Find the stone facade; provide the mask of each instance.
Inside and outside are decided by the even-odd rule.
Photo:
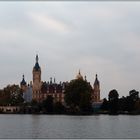
[[[48,95],[50,95],[54,98],[54,102],[62,102],[60,103],[64,104],[64,96],[65,88],[67,84],[67,82],[65,82],[61,83],[61,82],[58,84],[54,82],[52,82],[52,78],[51,77],[50,82],[43,82],[41,89],[42,96],[42,100],[43,99],[47,98]]]

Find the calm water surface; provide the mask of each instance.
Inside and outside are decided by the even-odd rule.
[[[102,115],[94,116],[77,116],[55,115],[0,115],[0,138],[86,138],[136,138],[140,138],[140,116],[119,115],[117,116]]]

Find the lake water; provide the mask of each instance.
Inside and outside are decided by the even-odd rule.
[[[85,138],[83,139],[90,138],[140,138],[140,116],[119,115],[117,116],[102,115],[92,116],[77,116],[57,115],[0,115],[0,138],[35,138],[55,138]]]

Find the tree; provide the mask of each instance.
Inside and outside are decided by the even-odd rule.
[[[117,91],[117,90],[114,89],[110,91],[108,96],[109,100],[109,106],[110,114],[117,114],[118,112],[118,99],[119,95]]]
[[[109,97],[109,101],[111,101],[117,99],[118,99],[119,95],[116,89],[114,89],[110,91],[108,97]]]
[[[31,106],[37,106],[38,104],[38,102],[37,101],[33,99],[31,102]]]
[[[41,104],[35,100],[34,99],[30,102],[32,103],[29,103],[29,107],[31,104],[31,112],[34,113],[39,113],[41,110]],[[28,104],[25,108],[27,107],[28,109]]]
[[[19,105],[23,103],[24,99],[23,99],[21,90],[19,86],[17,85],[12,85],[10,88],[11,104],[12,105]]]
[[[139,99],[139,92],[133,89],[134,90],[129,91],[129,96],[126,97],[126,107],[127,111],[129,111],[130,112],[135,110],[135,104]]]
[[[127,111],[127,104],[126,106],[127,98],[123,96],[119,99],[118,103],[118,107],[119,111],[123,112],[121,111]]]
[[[18,105],[22,104],[24,100],[23,101],[21,90],[19,86],[17,85],[9,85],[3,89],[0,93],[1,98],[0,99],[0,105]]]
[[[53,113],[53,107],[54,109],[53,102],[53,97],[50,95],[48,95],[46,99],[42,102],[42,107],[44,108],[45,112],[49,113]]]
[[[140,99],[136,101],[134,106],[135,110],[139,112],[140,114]]]
[[[85,91],[85,93],[81,93],[81,97],[80,101],[79,106],[82,112],[86,112],[91,111],[92,107],[91,106],[91,93]]]
[[[131,100],[135,101],[139,99],[139,92],[133,89],[134,90],[129,91],[129,96],[133,99]]]
[[[90,84],[88,82],[81,79],[74,79],[76,80],[72,80],[67,86],[65,90],[65,98],[64,98],[66,103],[73,111],[77,110],[77,112],[80,108],[80,111],[89,111],[91,108],[91,100],[92,88]]]
[[[0,104],[1,106],[5,106],[10,104],[10,93],[5,91],[7,90],[5,88],[1,90],[0,91]]]
[[[54,105],[54,112],[60,114],[61,114],[65,113],[65,109],[64,105],[60,102],[56,102]]]
[[[101,110],[103,110],[108,111],[109,107],[109,104],[106,98],[105,99],[104,97],[103,102],[101,106]]]

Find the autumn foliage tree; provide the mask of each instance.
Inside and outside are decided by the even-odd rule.
[[[2,90],[0,90],[0,105],[5,105],[3,106],[12,105],[18,105],[22,104],[24,100],[23,99],[21,90],[19,86],[17,85],[9,85]]]

